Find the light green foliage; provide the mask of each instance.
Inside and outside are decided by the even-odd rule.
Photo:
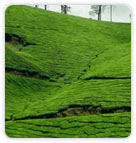
[[[131,47],[132,46],[128,43],[127,43],[125,44],[124,44],[109,48],[107,51],[101,51],[101,53],[100,54],[96,54],[97,58],[96,56],[91,62],[91,68],[84,74],[82,78],[95,77],[131,77],[131,50],[127,47]]]
[[[75,117],[62,118],[54,119],[47,119],[39,120],[41,119],[33,120],[11,121],[6,124],[6,129],[7,127],[6,133],[11,137],[19,138],[21,137],[28,138],[40,137],[38,138],[49,137],[59,138],[57,137],[63,138],[67,137],[84,138],[100,138],[100,137],[104,138],[108,137],[115,138],[119,138],[129,136],[131,130],[130,123],[130,113],[115,113],[117,114],[98,115]]]
[[[130,80],[118,80],[120,79],[114,80],[96,80],[84,81],[76,82],[72,84],[62,85],[59,83],[51,83],[47,81],[38,80],[29,78],[19,77],[21,76],[6,75],[6,80],[7,78],[6,85],[7,85],[6,90],[6,94],[7,96],[6,101],[8,105],[12,105],[6,107],[7,115],[7,120],[13,112],[16,118],[24,117],[30,115],[38,115],[52,113],[56,113],[58,110],[69,107],[69,105],[89,105],[93,107],[95,107],[99,106],[104,109],[104,108],[108,109],[119,107],[130,107]],[[15,93],[11,98],[9,97]],[[27,103],[28,107],[26,109],[26,105]],[[14,100],[14,99],[18,99],[19,100]],[[16,107],[20,106],[20,108]],[[14,91],[12,90],[15,89]]]
[[[114,59],[117,59],[120,55],[122,56],[124,52],[124,47],[123,47],[126,43],[130,43],[130,24],[122,24],[103,22],[100,23],[96,21],[65,15],[33,8],[25,6],[10,6],[6,11],[6,33],[15,34],[23,38],[28,42],[37,44],[33,45],[26,46],[22,48],[21,52],[16,52],[16,54],[21,56],[44,72],[44,74],[53,78],[58,79],[60,74],[65,74],[64,80],[76,80],[79,75],[82,74],[83,70],[88,68],[89,65],[92,66],[92,60],[96,58],[96,56],[102,53],[109,55],[110,52],[112,57],[112,52],[114,52]],[[124,71],[127,67],[122,68],[119,65],[116,67],[118,76],[122,76],[122,72],[127,75],[130,74],[130,64],[128,64],[129,71]],[[129,51],[129,53],[125,56],[128,56],[128,63],[130,63],[130,46],[125,46],[125,51]],[[112,67],[115,62],[112,64],[113,60],[112,62],[106,64],[107,67]],[[119,53],[114,50],[119,47],[120,49]],[[97,65],[104,64],[100,60]],[[121,63],[126,62],[122,57]],[[110,58],[105,56],[105,60],[108,60]],[[111,68],[107,68],[110,73]],[[91,66],[90,71],[94,70]],[[96,74],[97,74],[98,70],[95,70]],[[103,76],[103,71],[100,75]],[[8,62],[7,58],[6,63]]]

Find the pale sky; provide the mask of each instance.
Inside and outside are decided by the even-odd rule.
[[[112,17],[113,20],[111,21],[116,22],[120,22],[127,23],[131,21],[129,16],[131,12],[131,9],[130,11],[129,7],[122,5],[113,5],[113,11],[112,9],[113,17],[112,15],[113,19]],[[70,15],[80,16],[83,17],[88,18],[97,19],[97,15],[95,16],[90,16],[89,13],[90,9],[91,11],[91,6],[89,5],[67,5],[71,7],[70,12],[67,13]],[[105,21],[110,21],[110,7],[108,4],[107,6],[102,14],[102,20]],[[47,10],[55,11],[57,12],[61,12],[61,8],[60,5],[47,5]],[[44,5],[38,5],[38,8],[44,8]]]

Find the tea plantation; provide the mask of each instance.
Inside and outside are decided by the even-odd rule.
[[[20,138],[57,138],[61,137],[68,138],[91,138],[110,137],[115,138],[128,137],[131,132],[131,24],[121,23],[115,23],[99,21],[57,13],[27,6],[11,6],[7,8],[5,16],[5,100],[5,129],[6,133],[9,137]]]

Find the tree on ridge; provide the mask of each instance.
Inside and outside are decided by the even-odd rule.
[[[65,5],[61,5],[61,13],[66,14],[67,14],[68,10],[69,12],[71,7],[66,5]]]
[[[91,15],[98,15],[98,20],[101,21],[101,15],[105,8],[105,5],[92,5],[91,7],[91,11],[88,13]]]

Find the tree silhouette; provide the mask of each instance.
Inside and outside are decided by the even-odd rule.
[[[67,14],[68,10],[69,12],[71,7],[66,5],[65,5],[61,5],[61,13],[66,14]]]
[[[38,5],[35,5],[35,8],[38,8]]]
[[[44,9],[47,10],[47,5],[44,5]]]

